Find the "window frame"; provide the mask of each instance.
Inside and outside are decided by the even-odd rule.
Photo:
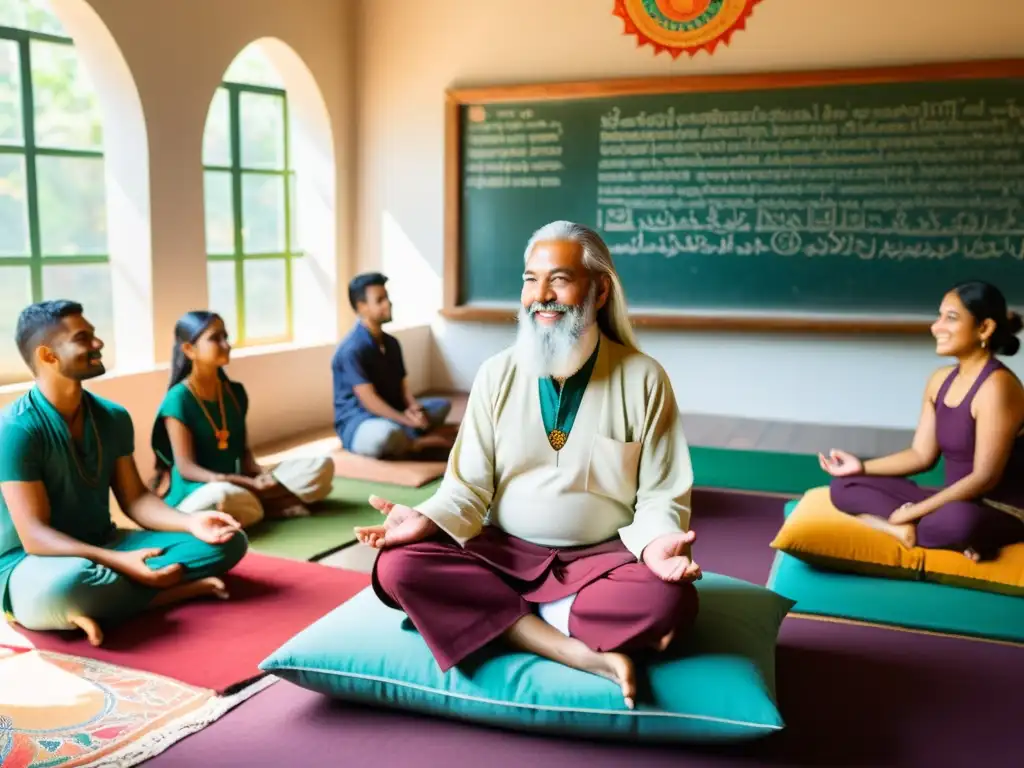
[[[207,263],[234,263],[235,317],[226,319],[232,327],[235,345],[240,348],[293,342],[295,337],[294,298],[293,293],[294,278],[293,261],[305,254],[295,249],[292,206],[295,172],[291,165],[290,127],[287,91],[282,88],[223,80],[217,88],[227,91],[228,101],[230,166],[203,164],[204,177],[207,172],[230,173],[233,232],[233,253],[212,253],[207,246]],[[246,175],[278,177],[284,186],[283,207],[284,251],[246,253],[244,242],[245,216],[243,196],[243,179]],[[282,168],[276,169],[247,167],[242,164],[241,103],[243,93],[280,97],[282,110],[282,137],[283,141]],[[284,285],[286,322],[284,334],[266,337],[249,337],[246,324],[245,275],[245,263],[263,260],[282,261],[285,269]],[[204,222],[207,213],[204,200]]]
[[[0,254],[0,276],[5,268],[28,266],[30,273],[31,301],[35,303],[43,299],[43,266],[85,266],[110,264],[110,253],[71,255],[45,254],[42,250],[42,238],[37,163],[38,157],[87,158],[105,160],[103,150],[65,149],[37,146],[35,130],[35,98],[32,74],[32,60],[31,45],[33,41],[64,45],[74,48],[73,38],[0,25],[0,41],[14,41],[18,47],[22,133],[21,144],[0,143],[0,155],[13,155],[22,157],[24,162],[26,211],[29,240],[29,253],[25,256],[12,256]],[[106,192],[104,188],[104,204],[106,204]]]

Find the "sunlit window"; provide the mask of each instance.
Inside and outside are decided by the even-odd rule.
[[[290,160],[287,97],[277,72],[257,46],[249,46],[233,61],[213,99],[205,127],[203,151],[209,296],[210,307],[224,317],[237,343],[244,345],[288,341],[294,337],[294,316],[292,303],[293,259],[301,255],[295,249],[294,176]]]
[[[45,0],[0,0],[0,383],[23,380],[29,376],[13,341],[18,312],[27,304],[44,299],[67,298],[83,303],[88,316],[108,345],[105,352],[108,368],[113,362],[113,316],[108,251],[103,136],[95,90],[80,63],[73,43]]]

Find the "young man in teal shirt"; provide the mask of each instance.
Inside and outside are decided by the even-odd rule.
[[[83,390],[82,382],[103,374],[102,342],[76,302],[47,301],[28,306],[19,317],[16,334],[17,347],[34,375],[35,387],[0,413],[0,604],[9,619],[30,630],[83,629],[93,646],[102,643],[100,622],[121,620],[150,607],[202,596],[228,597],[220,577],[240,561],[247,549],[247,540],[234,519],[218,511],[186,515],[167,505],[144,486],[133,457],[134,433],[131,417],[123,407]],[[141,527],[140,531],[116,530],[111,518],[108,499],[111,489],[124,513]]]

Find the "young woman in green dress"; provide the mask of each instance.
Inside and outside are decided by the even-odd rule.
[[[258,464],[248,443],[246,424],[249,403],[244,385],[227,377],[223,367],[229,363],[231,349],[223,319],[210,311],[192,311],[183,316],[176,324],[169,389],[156,415],[151,442],[156,458],[157,485],[169,475],[170,482],[164,501],[186,513],[217,509],[230,515],[246,528],[266,517],[292,517],[309,515],[308,505],[324,499],[330,492],[334,465],[329,457],[288,458],[269,471]]]

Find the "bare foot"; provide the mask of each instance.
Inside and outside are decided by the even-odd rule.
[[[589,672],[610,680],[620,685],[627,707],[633,709],[635,705],[636,686],[634,665],[630,658],[620,653],[594,651],[578,639],[566,636],[534,614],[527,614],[519,619],[505,632],[505,637],[513,646],[580,670]]]
[[[224,583],[220,578],[208,577],[169,588],[159,592],[150,604],[153,607],[172,604],[186,600],[210,596],[225,600],[229,598],[229,593]]]
[[[585,654],[579,659],[578,668],[584,671],[590,672],[610,680],[620,685],[626,706],[632,710],[635,706],[636,689],[635,670],[632,660],[624,654],[611,652],[597,652],[587,649]]]
[[[968,548],[963,554],[972,561],[976,563],[980,561],[980,556],[978,552],[972,548]]]
[[[654,647],[656,651],[663,652],[668,649],[674,639],[675,634],[675,630],[672,630],[655,643]]]
[[[301,500],[281,485],[282,492],[262,498],[266,518],[275,519],[303,517],[310,516],[311,512]]]
[[[84,616],[68,616],[68,621],[83,630],[87,637],[88,641],[92,646],[97,647],[101,645],[103,641],[103,634],[97,622],[91,618]]]
[[[856,516],[857,518],[866,524],[895,538],[904,546],[908,548],[913,548],[916,544],[916,529],[914,525],[909,523],[905,524],[893,524],[882,518],[866,514]]]
[[[221,579],[214,577],[209,577],[195,582],[204,585],[205,590],[202,594],[208,594],[223,600],[229,599],[229,593],[224,583]]]

